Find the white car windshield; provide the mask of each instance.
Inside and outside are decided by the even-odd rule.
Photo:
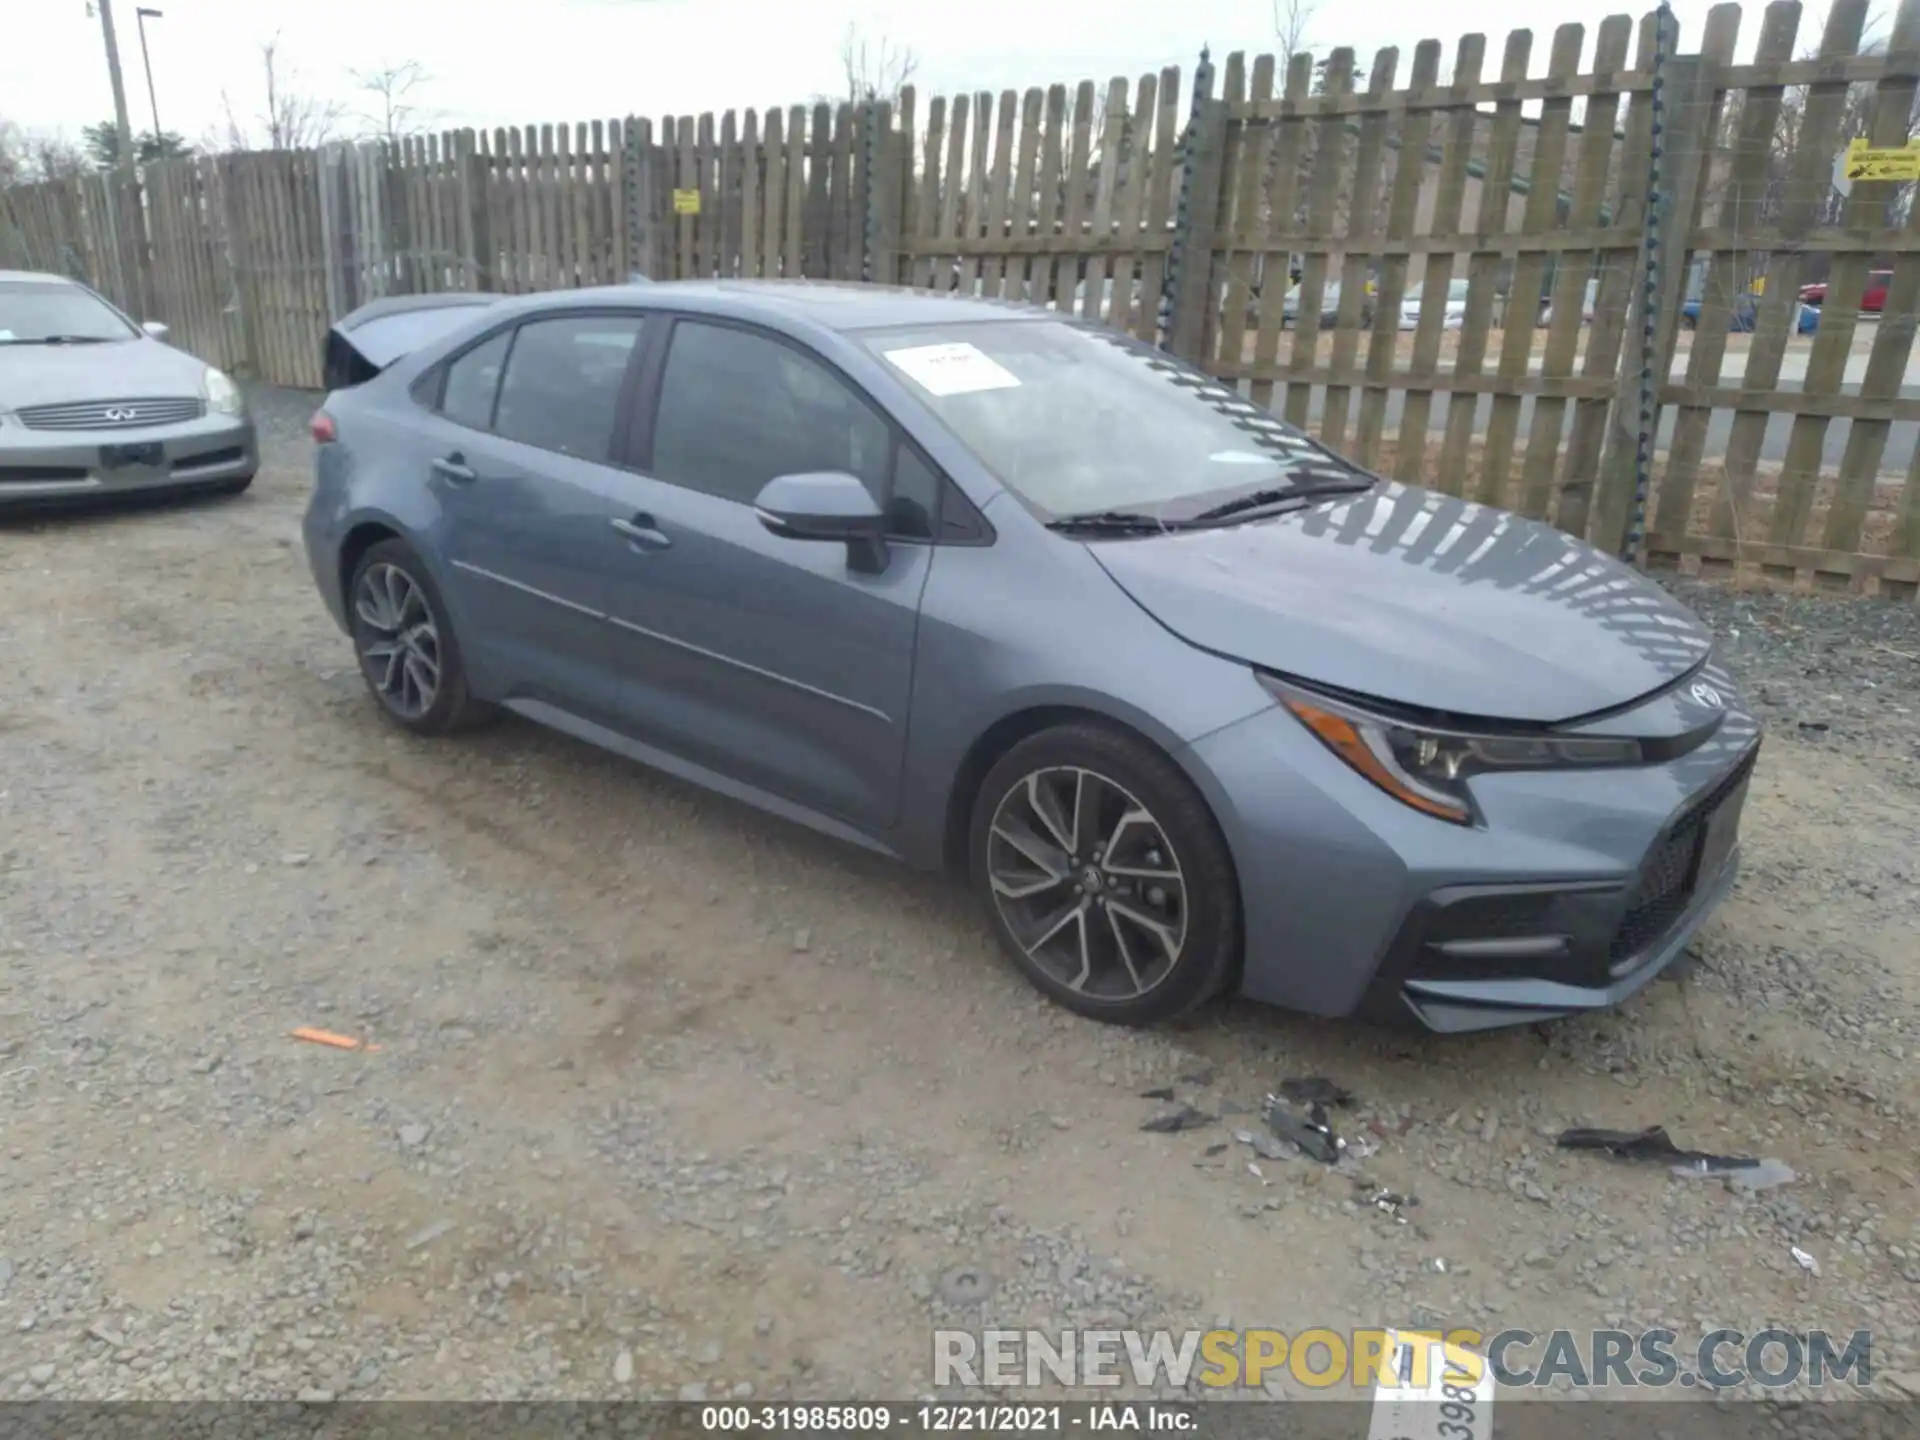
[[[137,333],[97,297],[75,286],[40,282],[0,282],[0,344],[92,343],[131,340]]]
[[[861,338],[993,475],[1048,519],[1111,512],[1137,512],[1170,521],[1188,518],[1249,493],[1370,483],[1371,478],[1213,379],[1130,337],[1099,327],[1059,320],[973,323],[869,333]]]

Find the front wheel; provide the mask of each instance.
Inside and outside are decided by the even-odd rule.
[[[970,839],[971,874],[1016,965],[1039,990],[1076,1013],[1111,1023],[1144,1026],[1176,1017],[1217,995],[1235,970],[1241,947],[1240,902],[1231,856],[1204,800],[1174,764],[1141,740],[1096,724],[1074,724],[1043,731],[1015,745],[988,773],[975,800]]]
[[[393,538],[372,546],[356,566],[348,588],[351,636],[365,682],[387,718],[415,734],[435,736],[472,726],[490,713],[469,694],[461,652],[441,596],[423,562],[405,542]]]

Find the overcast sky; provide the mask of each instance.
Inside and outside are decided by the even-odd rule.
[[[197,142],[223,120],[223,91],[244,120],[265,108],[259,46],[278,32],[286,84],[362,112],[375,107],[349,75],[417,60],[432,77],[411,96],[431,111],[434,128],[565,121],[792,104],[842,89],[840,51],[848,25],[917,53],[922,95],[1124,76],[1177,63],[1188,76],[1202,41],[1221,59],[1230,49],[1271,50],[1275,31],[1268,0],[773,0],[157,0],[164,15],[146,22],[161,124]],[[84,0],[0,0],[0,114],[31,130],[66,130],[113,115],[101,29]],[[1308,48],[1402,46],[1404,77],[1414,43],[1433,34],[1451,48],[1462,30],[1488,32],[1490,67],[1508,29],[1535,25],[1535,73],[1543,71],[1552,26],[1573,20],[1591,27],[1617,6],[1583,0],[1459,0],[1443,8],[1401,0],[1319,0]],[[133,0],[113,0],[132,123],[140,131],[152,125]],[[1706,7],[1689,0],[1677,8],[1690,49]],[[1747,10],[1743,50],[1756,36],[1760,6]],[[1804,25],[1811,31],[1822,5],[1813,4]]]

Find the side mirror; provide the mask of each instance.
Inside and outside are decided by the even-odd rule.
[[[755,511],[762,524],[774,535],[797,540],[837,541],[847,545],[849,567],[863,573],[877,573],[886,567],[885,516],[864,484],[854,475],[842,472],[810,472],[779,476],[768,482],[756,498]]]
[[[143,322],[141,328],[146,335],[156,340],[165,340],[170,333],[170,327],[163,322],[151,321]]]

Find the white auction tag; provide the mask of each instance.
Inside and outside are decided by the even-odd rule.
[[[1491,1440],[1496,1381],[1486,1360],[1456,1346],[1447,1346],[1438,1335],[1389,1332],[1387,1353],[1381,1376],[1376,1384],[1368,1440]]]
[[[886,359],[935,397],[945,397],[999,389],[1018,388],[1019,379],[972,344],[948,343],[884,351]]]

